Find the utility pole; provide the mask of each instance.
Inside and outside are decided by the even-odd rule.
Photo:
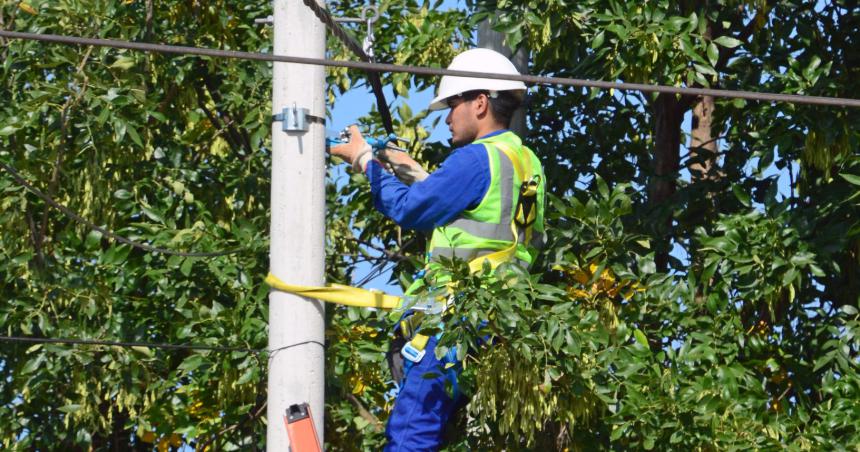
[[[287,114],[273,123],[272,136],[271,220],[270,271],[282,280],[293,284],[319,286],[324,285],[325,195],[325,132],[323,123],[304,116],[302,110],[317,118],[325,118],[324,86],[325,74],[323,67],[275,62],[273,66],[273,114]],[[324,308],[321,302],[273,290],[269,296],[269,347],[271,351],[268,364],[267,449],[271,451],[288,451],[289,439],[283,420],[287,408],[292,404],[309,403],[321,444],[322,444],[324,407]],[[301,0],[273,0],[274,54],[318,58],[325,57],[325,27]],[[284,131],[284,127],[300,130]]]
[[[490,19],[486,19],[478,24],[478,47],[493,50],[502,54],[510,59],[518,71],[522,74],[528,74],[528,69],[529,57],[526,45],[524,44],[514,53],[504,40],[505,34],[492,29],[493,24]],[[522,138],[525,138],[526,124],[525,108],[519,107],[515,112],[511,120],[510,130]]]

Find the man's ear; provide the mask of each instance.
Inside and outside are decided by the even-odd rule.
[[[489,97],[483,94],[479,94],[474,100],[476,108],[476,112],[479,118],[482,118],[488,114],[489,114],[490,108],[489,101]]]

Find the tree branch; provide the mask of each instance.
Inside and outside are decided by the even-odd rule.
[[[248,417],[244,418],[239,423],[228,425],[220,430],[200,446],[195,450],[206,451],[209,446],[222,435],[239,428],[246,424],[246,423],[257,419],[267,407],[267,401],[263,401],[262,405],[257,410],[252,413],[249,413]]]
[[[44,266],[45,261],[41,242],[39,236],[32,214],[29,210],[25,209],[25,213],[27,220],[33,246],[37,256],[37,263],[40,268]]]
[[[13,9],[13,10],[9,18],[9,25],[7,29],[2,12],[2,8],[0,8],[0,28],[9,31],[14,31],[15,19],[17,11],[17,8]],[[8,42],[5,38],[0,38],[0,46],[3,46],[3,51],[0,55],[0,60],[5,61],[7,57],[8,51]]]
[[[729,61],[736,53],[741,46],[738,46],[733,48],[719,47],[719,54],[717,62],[714,66],[714,70],[718,73],[724,72]],[[755,30],[756,24],[759,17],[762,13],[760,9],[756,14],[748,23],[744,25],[738,35],[733,37],[745,44],[749,44],[749,40]],[[683,95],[680,102],[684,112],[688,109],[701,97],[697,96]],[[712,38],[716,39],[723,36],[727,36],[732,37],[729,33],[719,35]],[[695,83],[692,87],[702,87],[701,84]],[[714,85],[715,88],[719,86],[719,80],[717,80]],[[771,2],[768,2],[767,8]],[[736,22],[731,25],[737,25]]]
[[[50,182],[46,192],[49,196],[53,197],[56,193],[59,181],[64,154],[69,149],[69,142],[66,138],[67,131],[72,109],[77,105],[87,91],[88,85],[88,76],[84,73],[83,81],[80,85],[79,92],[74,96],[70,96],[61,109],[60,118],[61,122],[60,131],[60,135],[61,145],[58,147],[53,170]],[[41,220],[39,234],[39,243],[42,244],[47,233],[48,214],[51,206],[46,205]],[[83,56],[79,64],[73,77],[77,76],[83,73],[83,69],[92,53],[93,47],[89,46]]]
[[[347,399],[355,406],[358,411],[360,416],[366,420],[372,425],[373,425],[376,432],[381,432],[384,427],[382,423],[378,418],[368,411],[358,399],[353,394],[349,393],[347,395]]]
[[[154,13],[153,0],[145,0],[145,31],[144,40],[148,42],[150,41],[153,34],[153,15]]]
[[[225,128],[220,118],[211,111],[206,105],[206,93],[200,85],[195,84],[194,89],[197,95],[197,105],[202,109],[212,125],[214,129],[221,130]],[[238,143],[234,141],[233,137],[229,133],[225,138],[232,148],[238,147]]]
[[[215,103],[217,105],[223,103],[223,99],[220,95],[219,87],[205,68],[201,68],[200,74],[209,95]],[[247,154],[250,155],[252,151],[250,140],[246,133],[232,126],[228,128],[228,133],[233,137],[235,142],[246,150]],[[234,123],[228,111],[218,111],[225,118],[226,122],[231,124]]]
[[[368,241],[363,240],[356,238],[356,242],[367,247],[380,252],[384,254],[388,259],[393,261],[398,262],[409,259],[406,255],[397,252],[391,251],[383,247],[375,245]],[[407,242],[408,244],[412,242]]]

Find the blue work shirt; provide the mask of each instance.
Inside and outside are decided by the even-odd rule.
[[[477,207],[490,187],[490,172],[488,156],[484,145],[472,143],[454,150],[437,169],[424,180],[407,185],[385,170],[379,162],[373,160],[367,165],[365,170],[370,182],[373,200],[375,208],[404,228],[428,231],[452,222],[464,211]],[[506,128],[484,135],[481,139],[507,132]]]

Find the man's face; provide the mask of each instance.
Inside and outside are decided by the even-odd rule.
[[[475,109],[475,99],[467,100],[461,96],[455,96],[448,99],[447,103],[450,109],[445,121],[448,126],[452,136],[451,141],[453,146],[458,147],[468,144],[477,139],[478,127],[478,113]]]

